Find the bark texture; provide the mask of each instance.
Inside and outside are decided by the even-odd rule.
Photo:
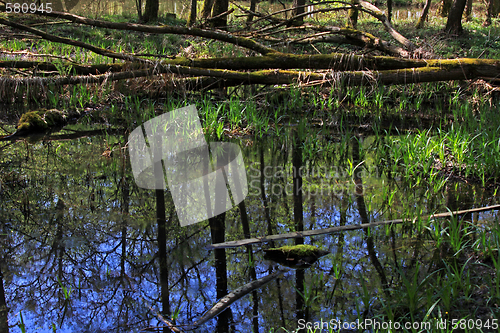
[[[445,28],[445,32],[453,34],[462,34],[463,30],[461,22],[463,14],[466,4],[467,0],[454,0],[454,1],[449,13],[447,23]]]

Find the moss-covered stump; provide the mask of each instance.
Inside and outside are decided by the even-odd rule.
[[[31,111],[24,114],[20,118],[17,126],[17,130],[15,134],[19,135],[22,134],[38,133],[47,131],[55,127],[59,127],[66,124],[67,120],[67,115],[65,112],[54,109],[49,110],[43,110]]]
[[[289,246],[285,246],[278,248],[264,249],[265,254],[264,258],[270,260],[274,261],[281,264],[289,267],[301,269],[302,268],[308,268],[321,257],[329,253],[328,251],[322,250],[314,246],[301,244],[302,245]]]

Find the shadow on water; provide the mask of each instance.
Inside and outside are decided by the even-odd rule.
[[[330,252],[309,268],[292,270],[252,289],[215,317],[195,328],[196,332],[270,331],[282,328],[306,332],[305,322],[351,322],[373,318],[381,320],[422,320],[425,314],[424,299],[459,317],[462,310],[430,290],[435,280],[446,276],[443,262],[454,256],[458,267],[465,267],[463,256],[457,255],[439,238],[433,238],[434,233],[449,229],[453,221],[424,221],[418,217],[430,213],[483,206],[496,203],[481,188],[461,183],[450,183],[435,193],[424,186],[417,188],[396,178],[379,163],[376,147],[383,138],[352,133],[327,133],[301,125],[285,129],[281,138],[266,138],[248,145],[239,142],[244,155],[249,191],[247,198],[236,207],[207,221],[180,228],[170,192],[139,189],[134,183],[126,148],[127,136],[119,133],[50,140],[32,143],[17,140],[1,151],[0,226],[1,255],[0,274],[0,330],[26,325],[27,331],[50,332],[54,326],[58,332],[135,332],[150,327],[168,331],[162,318],[181,329],[188,328],[218,301],[230,292],[279,270],[280,266],[264,258],[262,249],[284,245],[309,244]],[[400,217],[408,218],[414,222],[357,230],[207,251],[209,244],[268,235],[393,219]],[[477,306],[477,317],[489,318],[489,307],[479,289],[471,290],[464,302]],[[495,212],[468,214],[460,218],[479,226],[499,222]],[[457,237],[476,237],[464,229]],[[415,286],[414,295],[407,291]]]

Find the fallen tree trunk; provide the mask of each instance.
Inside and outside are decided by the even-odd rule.
[[[455,60],[440,60],[426,61],[427,66],[423,67],[376,71],[326,71],[322,72],[277,70],[263,70],[251,72],[242,72],[229,70],[196,68],[195,67],[159,65],[154,68],[135,70],[122,72],[88,76],[73,76],[53,78],[12,78],[4,77],[0,78],[0,99],[12,97],[13,93],[21,87],[30,87],[37,91],[37,87],[43,88],[48,85],[59,86],[81,84],[93,84],[134,78],[145,77],[161,74],[173,74],[199,77],[202,76],[216,78],[223,80],[229,80],[227,85],[220,81],[219,86],[227,86],[255,84],[273,85],[278,84],[290,84],[331,86],[346,85],[353,86],[382,84],[386,85],[444,81],[453,80],[467,80],[500,76],[500,67],[497,60],[467,59],[457,59]],[[180,88],[193,91],[193,85]],[[190,81],[179,81],[173,79],[172,84]],[[194,87],[200,88],[203,87],[194,83]]]
[[[281,53],[267,56],[255,57],[229,57],[198,59],[190,59],[183,57],[156,62],[144,59],[147,63],[140,64],[136,63],[117,63],[90,65],[81,65],[70,62],[60,64],[78,74],[103,74],[107,72],[115,72],[145,69],[148,65],[162,73],[168,72],[160,67],[164,67],[180,74],[192,75],[186,68],[191,68],[190,72],[199,69],[253,70],[268,69],[302,69],[339,71],[376,70],[382,71],[400,69],[422,69],[420,74],[424,73],[422,68],[437,68],[450,70],[459,68],[465,70],[463,79],[467,79],[467,73],[473,79],[479,77],[496,77],[500,71],[500,60],[492,59],[471,59],[467,58],[451,59],[406,59],[382,56],[362,56],[340,53],[309,55],[298,55]],[[0,68],[37,68],[41,70],[53,71],[57,70],[57,66],[47,62],[25,61],[10,61],[0,61]],[[219,72],[203,72],[203,76],[213,76],[210,74]],[[137,76],[145,76],[141,70]],[[478,74],[470,74],[475,70]]]
[[[180,66],[207,69],[248,70],[271,69],[294,69],[298,68],[318,70],[327,69],[338,71],[351,70],[376,70],[399,69],[428,66],[428,62],[421,60],[416,60],[375,56],[361,56],[338,53],[331,54],[303,55],[283,54],[258,57],[231,57],[196,59],[190,59],[183,57],[155,62],[151,62],[152,68],[160,66]],[[107,72],[118,72],[126,70],[144,69],[145,64],[129,63],[115,63],[91,65],[81,65],[70,62],[62,62],[61,65],[75,74],[103,74]],[[57,71],[57,66],[48,62],[24,61],[0,61],[0,68],[34,68],[47,71]],[[438,61],[434,66],[440,66]]]
[[[68,13],[54,11],[50,13],[37,11],[36,14],[39,15],[65,19],[71,22],[97,27],[118,30],[126,30],[158,34],[173,34],[194,36],[207,38],[208,39],[217,40],[236,45],[259,53],[263,55],[274,53],[277,53],[277,51],[253,40],[248,38],[235,36],[235,35],[217,30],[212,30],[189,27],[171,26],[166,25],[162,26],[155,26],[127,23],[118,23],[92,19]]]
[[[395,46],[371,34],[361,31],[349,28],[327,27],[319,27],[315,29],[325,32],[329,32],[330,34],[314,35],[299,39],[290,41],[291,44],[308,44],[325,43],[348,44],[381,51],[388,54],[405,58],[409,58],[412,53],[398,46]]]
[[[401,84],[497,77],[500,73],[500,60],[468,59],[436,60],[406,59],[390,57],[361,56],[350,54],[299,55],[278,52],[269,47],[245,37],[237,37],[224,32],[169,26],[155,27],[93,20],[67,13],[43,13],[46,15],[65,18],[74,22],[114,29],[125,28],[132,30],[156,33],[174,32],[205,36],[215,39],[229,41],[265,55],[257,57],[229,57],[205,59],[190,59],[182,57],[157,61],[125,53],[120,53],[94,46],[87,43],[53,35],[40,30],[1,18],[0,23],[32,33],[45,39],[86,49],[97,54],[129,62],[116,64],[82,65],[70,62],[62,63],[74,73],[90,75],[81,75],[50,77],[20,78],[0,77],[0,99],[12,99],[20,89],[21,95],[28,91],[32,93],[43,93],[48,85],[58,86],[101,83],[143,77],[150,77],[161,74],[171,74],[171,85],[165,89],[193,90],[251,84],[275,85],[280,84],[315,85],[331,86],[346,85]],[[0,66],[6,68],[36,68],[42,71],[54,71],[57,67],[47,62],[3,61]],[[384,20],[377,8],[361,1],[364,10],[375,11]],[[347,33],[358,34],[354,29],[336,29]],[[326,29],[325,33],[332,33],[331,27]],[[400,40],[409,47],[413,45]],[[311,29],[324,29],[321,27],[312,27]],[[313,38],[323,37],[316,34]]]

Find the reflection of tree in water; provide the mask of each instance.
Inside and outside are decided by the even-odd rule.
[[[0,268],[0,331],[6,333],[10,332],[9,331],[8,322],[8,312],[5,296],[3,278],[1,267]]]
[[[180,228],[173,212],[174,207],[169,195],[165,197],[166,224],[155,224],[155,192],[139,189],[134,184],[126,156],[109,159],[102,158],[98,139],[94,138],[60,142],[51,141],[38,145],[13,144],[13,154],[0,156],[2,190],[0,194],[0,274],[0,332],[6,332],[1,325],[6,322],[7,313],[2,311],[2,305],[10,308],[8,315],[14,325],[21,310],[25,320],[30,316],[33,331],[34,324],[64,326],[70,330],[77,327],[91,331],[93,327],[128,332],[135,328],[163,325],[155,314],[177,315],[176,324],[192,324],[224,294],[272,272],[270,263],[263,260],[259,246],[212,252],[202,250],[207,243],[262,236],[270,229],[274,234],[295,230],[368,222],[372,213],[368,205],[377,204],[370,195],[370,184],[355,174],[358,193],[334,197],[331,193],[317,194],[313,199],[298,192],[288,194],[273,190],[270,184],[292,183],[299,184],[301,175],[268,173],[266,177],[254,176],[254,187],[264,192],[250,194],[240,206],[241,215],[232,210],[204,224]],[[359,275],[365,276],[368,289],[380,289],[382,298],[388,284],[392,293],[401,283],[401,273],[411,278],[413,261],[420,262],[424,270],[427,261],[425,251],[417,251],[416,243],[401,247],[402,226],[394,226],[387,235],[385,229],[373,228],[369,231],[356,231],[314,239],[306,238],[305,243],[321,242],[333,252],[315,264],[313,269],[293,272],[252,292],[251,296],[239,300],[217,318],[199,328],[205,331],[232,331],[233,321],[239,331],[259,330],[264,332],[281,326],[296,330],[298,318],[354,318],[355,299],[346,299],[349,294],[360,296]],[[283,164],[299,167],[307,162],[307,140],[299,138],[290,142],[290,154],[280,152],[281,145],[256,147],[252,159],[262,163],[256,170]],[[356,166],[365,153],[361,141],[353,139],[348,147]],[[309,179],[306,174],[302,179],[306,190]],[[329,156],[330,163],[337,166],[341,163]],[[2,301],[2,287],[4,283],[6,303]],[[313,295],[306,302],[300,294]],[[361,308],[370,316],[371,307]],[[336,158],[346,160],[340,152]],[[397,302],[397,296],[386,300]],[[311,294],[311,290],[326,291]]]

